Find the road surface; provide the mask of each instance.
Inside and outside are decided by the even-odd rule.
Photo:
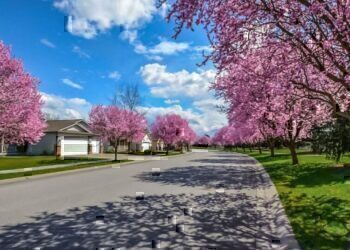
[[[24,248],[59,249],[94,249],[98,248],[111,249],[169,248],[174,249],[299,249],[275,190],[265,171],[253,160],[244,155],[218,152],[198,152],[181,156],[171,157],[167,160],[141,162],[117,168],[109,168],[79,172],[28,180],[0,185],[0,249],[20,249]],[[152,174],[159,167],[160,175]]]

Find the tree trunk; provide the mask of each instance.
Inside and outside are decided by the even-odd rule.
[[[169,144],[167,144],[166,149],[166,155],[170,154],[169,153]]]
[[[128,141],[128,153],[132,152],[131,151],[131,141]]]
[[[118,159],[117,155],[118,151],[118,149],[119,139],[114,145],[115,153],[115,157],[114,161],[117,161]]]
[[[4,135],[2,135],[1,138],[1,144],[0,149],[0,153],[4,153],[5,149],[4,151]]]
[[[259,154],[263,154],[262,153],[261,145],[259,143],[258,146]]]
[[[268,139],[268,143],[270,150],[270,155],[271,157],[275,157],[275,140],[273,139]]]
[[[243,150],[243,152],[246,152],[245,147],[246,146],[242,146]]]
[[[292,159],[292,164],[294,165],[298,165],[299,163],[299,162],[296,150],[295,144],[294,142],[290,142],[288,146],[289,147]]]

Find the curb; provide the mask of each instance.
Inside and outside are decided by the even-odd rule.
[[[263,183],[269,183],[272,185],[270,187],[257,189],[257,198],[259,203],[259,207],[264,207],[259,212],[263,218],[268,218],[269,223],[265,227],[261,227],[262,230],[271,234],[271,238],[269,244],[265,242],[257,242],[258,249],[281,249],[300,250],[301,248],[296,238],[289,220],[279,196],[279,194],[273,182],[268,173],[262,164],[254,158],[248,155],[240,153],[234,153],[237,154],[246,156],[251,159],[264,171],[261,176]],[[272,243],[273,238],[274,239],[280,240],[280,243]]]

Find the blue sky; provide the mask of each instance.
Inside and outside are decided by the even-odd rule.
[[[34,0],[5,0],[0,2],[1,15],[0,38],[6,44],[11,46],[13,55],[23,60],[26,69],[41,81],[39,88],[44,100],[43,112],[64,118],[86,118],[91,105],[102,104],[109,104],[115,88],[130,83],[139,83],[143,101],[140,109],[145,112],[149,122],[157,115],[167,113],[177,113],[189,119],[192,126],[199,133],[211,133],[226,123],[225,116],[217,111],[215,106],[223,103],[207,90],[215,75],[215,70],[210,64],[203,67],[196,66],[203,60],[201,55],[202,51],[209,52],[210,48],[204,32],[199,29],[193,32],[186,30],[175,40],[172,38],[174,25],[164,20],[165,7],[157,10],[154,0],[58,0],[54,1]]]

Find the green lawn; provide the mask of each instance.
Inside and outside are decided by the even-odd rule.
[[[101,159],[88,158],[84,157],[78,158],[69,158],[67,157],[63,160],[57,160],[55,156],[4,156],[0,157],[0,170],[18,169],[23,168],[30,168],[49,165],[60,164],[76,163],[81,162],[101,160]]]
[[[99,167],[107,165],[109,165],[117,163],[131,162],[133,160],[118,160],[120,161],[95,162],[84,164],[76,165],[68,167],[64,167],[52,169],[43,170],[35,171],[24,173],[2,174],[0,174],[0,180],[15,178],[28,176],[44,174],[50,173],[67,171],[79,169],[94,167]]]
[[[263,164],[273,181],[279,193],[281,199],[298,240],[303,249],[348,249],[350,246],[350,167],[346,168],[336,164],[332,161],[326,159],[324,155],[309,154],[303,151],[299,154],[300,166],[291,166],[291,159],[286,150],[277,150],[277,156],[273,158],[269,157],[269,152],[265,151],[260,156],[257,151],[249,152],[249,149],[246,153],[254,157]],[[342,162],[350,162],[349,156],[342,158]]]

